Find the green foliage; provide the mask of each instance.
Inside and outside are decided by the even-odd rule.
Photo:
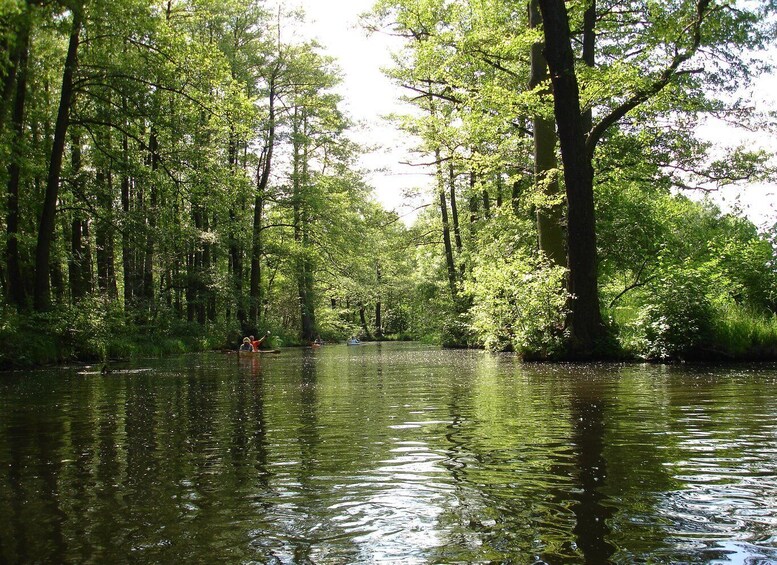
[[[563,288],[565,269],[552,265],[541,257],[518,251],[508,256],[495,257],[490,261],[481,263],[475,267],[472,279],[466,286],[467,292],[473,298],[472,317],[472,326],[479,334],[485,347],[492,350],[513,350],[527,357],[549,358],[559,355],[563,350],[563,327],[568,297]]]
[[[640,307],[632,328],[629,342],[624,344],[627,348],[648,359],[663,361],[686,358],[698,353],[701,348],[709,345],[712,332],[714,317],[713,305],[709,295],[709,286],[708,273],[701,269],[687,268],[674,268],[651,284],[651,292]]]

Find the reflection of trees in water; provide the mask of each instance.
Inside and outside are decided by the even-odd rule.
[[[593,382],[578,381],[572,392],[570,403],[570,419],[574,426],[572,438],[575,451],[577,487],[573,506],[576,522],[574,529],[577,545],[582,552],[586,563],[608,563],[614,552],[614,548],[607,540],[611,530],[607,522],[613,514],[612,508],[606,504],[606,497],[603,491],[607,485],[607,463],[604,456],[605,440],[605,415],[608,402],[602,389]]]
[[[58,483],[58,475],[62,466],[60,454],[65,421],[58,406],[50,407],[42,414],[32,402],[32,406],[17,406],[7,412],[4,407],[2,435],[8,442],[0,447],[4,452],[0,461],[0,512],[3,516],[0,521],[0,563],[17,563],[41,561],[50,562],[62,562],[67,554],[68,546],[63,530],[67,525],[67,518],[60,504],[67,500]]]
[[[434,558],[478,561],[484,558],[506,561],[517,560],[529,562],[543,552],[552,563],[575,556],[571,534],[574,518],[569,510],[569,425],[566,420],[567,408],[557,396],[548,397],[546,384],[537,385],[531,379],[513,378],[504,374],[505,367],[485,365],[468,375],[450,375],[455,383],[448,391],[447,409],[450,421],[444,435],[446,458],[443,464],[449,472],[454,494],[451,505],[440,517],[439,528],[449,536],[447,547],[438,549]],[[555,466],[562,470],[557,476],[549,476],[548,470]],[[507,366],[509,372],[517,369],[512,365]]]

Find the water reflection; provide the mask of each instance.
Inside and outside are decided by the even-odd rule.
[[[0,380],[0,562],[198,562],[214,560],[271,563],[375,563],[515,562],[520,563],[777,562],[777,378],[773,366],[753,370],[624,366],[520,365],[512,357],[391,345],[288,350],[281,355],[243,359],[230,355],[189,356],[164,360],[108,376],[79,374],[65,370],[9,375]]]

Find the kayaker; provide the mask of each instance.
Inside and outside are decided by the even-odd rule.
[[[259,351],[260,346],[264,341],[270,334],[270,331],[267,331],[267,332],[264,336],[259,339],[258,340],[253,337],[255,336],[250,336],[250,342],[253,347],[254,352],[255,351]]]
[[[243,338],[243,342],[238,350],[242,351],[253,351],[253,347],[251,341],[249,337],[245,337]]]

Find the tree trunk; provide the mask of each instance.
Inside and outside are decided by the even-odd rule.
[[[146,239],[144,247],[143,262],[142,294],[145,301],[146,308],[153,311],[154,295],[154,270],[155,242],[157,221],[158,191],[156,173],[159,167],[159,150],[156,129],[152,126],[149,136],[149,153],[148,158],[151,171],[151,178],[149,194],[149,201],[147,206],[146,231]]]
[[[360,323],[362,330],[363,335],[365,339],[370,340],[371,338],[367,322],[366,315],[366,308],[364,302],[359,302],[359,317]]]
[[[122,153],[123,167],[121,183],[122,225],[122,259],[123,293],[125,314],[133,310],[136,288],[136,278],[134,266],[132,244],[132,235],[134,231],[130,217],[131,209],[131,179],[128,172],[130,167],[129,158],[129,144],[127,135],[122,133]],[[123,111],[128,112],[125,98],[122,103]]]
[[[206,245],[206,281],[207,285],[206,293],[208,298],[207,305],[207,316],[208,322],[215,322],[217,317],[216,312],[216,293],[213,285],[214,279],[214,275],[218,261],[217,247],[208,242]],[[207,227],[209,231],[217,232],[217,217],[214,212],[213,219]]]
[[[239,195],[236,207],[231,207],[229,211],[230,226],[229,231],[229,263],[232,280],[232,294],[235,305],[236,317],[241,327],[244,328],[246,324],[246,314],[244,306],[243,287],[243,254],[237,236],[237,209],[245,205],[244,195]],[[232,131],[230,135],[228,151],[230,170],[232,174],[237,175],[238,153],[236,134]],[[228,301],[226,319],[230,322],[231,314],[231,305]]]
[[[451,212],[451,218],[453,223],[454,241],[456,246],[457,256],[461,259],[463,251],[463,246],[459,221],[458,212],[456,190],[456,176],[453,161],[449,162],[449,185]],[[459,265],[459,276],[463,278],[467,267],[463,261]]]
[[[17,36],[13,39],[12,34],[6,33],[6,36],[0,49],[0,53],[9,53],[8,64],[6,68],[6,73],[2,78],[2,92],[0,92],[0,134],[3,130],[9,107],[14,103],[14,87],[17,82],[17,74],[20,70],[22,57],[27,57],[29,48],[28,42],[30,21],[28,14],[22,14],[20,18],[19,27],[17,31]]]
[[[75,208],[71,222],[71,249],[69,267],[70,286],[72,303],[76,304],[91,291],[91,255],[88,244],[88,220],[84,212]],[[83,197],[82,165],[81,150],[81,139],[79,134],[73,134],[71,140],[71,170],[73,190],[79,200]]]
[[[459,224],[456,189],[456,177],[454,165],[452,161],[449,164],[449,187],[451,211],[451,217],[453,224],[454,239],[456,247],[457,253],[461,254],[463,247],[460,226]]]
[[[262,222],[263,218],[264,196],[268,185],[271,169],[275,138],[275,100],[276,96],[275,83],[275,73],[270,77],[269,92],[268,131],[262,157],[257,173],[257,191],[255,196],[252,238],[250,284],[250,297],[249,319],[252,324],[258,327],[262,304],[261,287]]]
[[[554,119],[538,115],[533,116],[534,162],[534,174],[535,190],[542,190],[546,198],[554,200],[559,197],[560,190],[556,170],[558,166],[555,152],[556,136]],[[563,214],[563,205],[559,203],[551,205],[541,205],[536,212],[536,218],[539,248],[555,265],[566,265],[566,252],[564,246],[564,234],[562,222]],[[536,42],[531,47],[531,70],[529,88],[533,90],[549,79],[547,63],[543,54],[544,42]],[[529,5],[529,22],[531,29],[540,26],[542,21],[537,0],[530,0]],[[542,89],[542,95],[549,95],[549,89]]]
[[[441,216],[444,248],[451,297],[455,302],[458,296],[457,283],[457,278],[451,239],[446,196],[444,188],[444,182],[440,150],[438,147],[435,151],[435,159],[437,163],[437,173],[438,193]]]
[[[69,112],[73,94],[73,77],[77,63],[77,55],[81,25],[81,6],[79,5],[72,10],[73,18],[67,54],[64,67],[60,100],[49,167],[46,189],[38,232],[36,252],[34,284],[34,304],[36,310],[41,311],[48,309],[50,302],[50,255],[53,236],[61,170],[69,119]]]
[[[27,66],[29,51],[29,25],[23,25],[17,38],[20,49],[16,71],[16,85],[12,119],[12,132],[11,153],[8,168],[8,185],[6,230],[7,234],[6,247],[7,282],[8,297],[11,303],[19,307],[25,306],[26,296],[22,274],[18,243],[19,227],[19,189],[21,173],[21,166],[24,129],[24,121],[27,75]]]
[[[95,230],[97,273],[97,289],[112,299],[118,298],[115,266],[114,265],[113,197],[112,176],[110,166],[97,172],[96,181],[99,201],[102,212],[102,216],[97,219]]]
[[[294,108],[293,145],[294,222],[295,230],[295,240],[300,243],[300,255],[297,262],[297,271],[298,292],[301,320],[301,340],[310,342],[315,338],[315,314],[314,307],[312,266],[307,256],[310,244],[309,239],[308,213],[306,209],[305,195],[309,182],[307,144],[307,117],[304,109]]]
[[[479,208],[478,203],[478,199],[475,193],[475,190],[477,178],[475,171],[470,171],[469,176],[469,183],[470,195],[469,200],[470,222],[470,234],[474,236],[475,230],[475,225],[478,220],[478,214]]]
[[[593,190],[593,170],[590,156],[586,149],[579,98],[579,90],[574,68],[574,59],[570,41],[568,17],[563,0],[539,0],[544,25],[545,51],[554,90],[554,106],[564,169],[568,210],[568,252],[569,290],[572,295],[568,325],[570,330],[569,351],[571,357],[594,357],[606,333],[599,306],[595,217]]]
[[[377,297],[375,307],[375,336],[378,340],[383,338],[382,318],[382,306],[380,296]],[[378,289],[381,289],[382,279],[382,274],[380,264],[376,264],[376,284]]]

